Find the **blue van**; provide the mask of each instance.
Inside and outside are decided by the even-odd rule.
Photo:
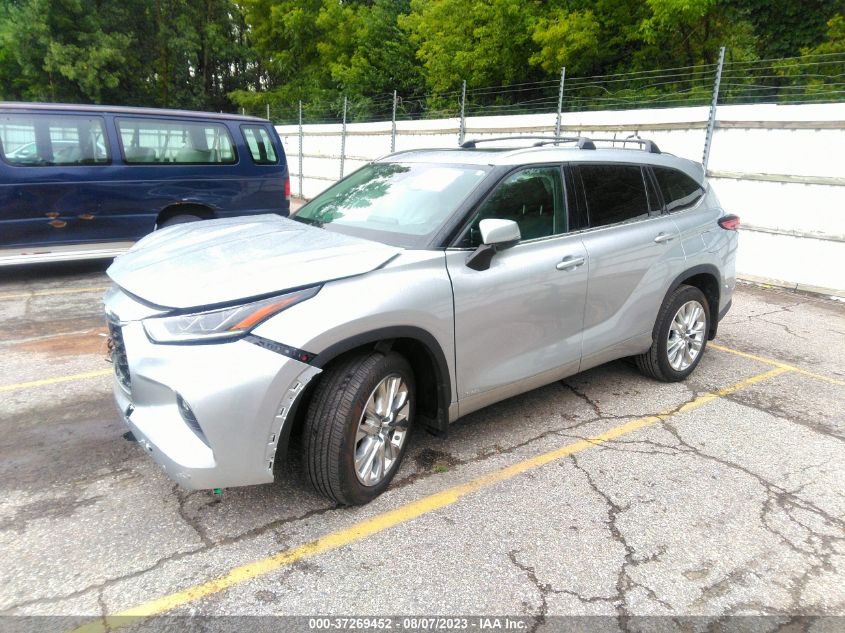
[[[266,213],[289,215],[290,187],[288,169],[282,145],[271,122],[254,117],[142,108],[13,103],[0,104],[0,264],[112,257],[155,228],[202,219]]]

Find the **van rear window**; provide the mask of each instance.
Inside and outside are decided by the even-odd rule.
[[[118,118],[117,122],[125,162],[133,164],[232,164],[237,160],[232,141],[227,128],[223,125],[209,122],[204,123],[176,120]]]
[[[65,166],[107,164],[110,160],[103,120],[97,117],[91,117],[55,114],[8,114],[0,116],[0,148],[5,161],[15,166]]]
[[[245,125],[241,127],[246,144],[249,149],[254,163],[263,165],[278,164],[278,158],[269,133],[263,126]]]

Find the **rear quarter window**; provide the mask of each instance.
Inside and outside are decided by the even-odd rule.
[[[273,165],[277,164],[279,159],[270,134],[264,126],[252,125],[243,125],[241,128],[244,139],[254,163],[261,165]]]
[[[225,125],[213,122],[199,122],[176,120],[152,119],[118,118],[117,123],[125,162],[132,164],[232,164],[238,161],[230,134]]]
[[[703,189],[696,181],[677,169],[661,167],[652,167],[654,173],[664,199],[666,211],[671,212],[690,207],[697,203],[704,193]]]

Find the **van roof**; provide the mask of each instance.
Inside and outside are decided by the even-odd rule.
[[[89,112],[149,116],[164,116],[192,118],[202,118],[222,120],[238,120],[267,123],[267,120],[258,117],[243,115],[172,109],[165,109],[138,107],[70,104],[15,102],[0,102],[0,110],[69,112]]]

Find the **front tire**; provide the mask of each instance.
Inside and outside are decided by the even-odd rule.
[[[381,494],[389,485],[397,470],[406,450],[414,416],[415,398],[415,383],[412,369],[404,357],[396,353],[367,352],[346,358],[325,371],[313,395],[306,417],[303,436],[305,469],[308,480],[317,491],[343,505],[358,505],[367,503]]]
[[[710,326],[710,313],[708,301],[703,293],[695,286],[681,285],[668,296],[661,307],[654,327],[652,345],[646,353],[634,357],[635,362],[640,371],[647,376],[666,382],[673,382],[685,380],[696,368],[705,350]]]

